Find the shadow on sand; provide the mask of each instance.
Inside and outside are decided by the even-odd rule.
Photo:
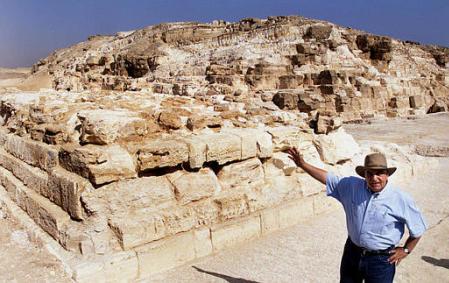
[[[199,272],[211,275],[225,280],[230,283],[258,283],[257,281],[253,281],[240,278],[237,278],[229,276],[222,274],[204,270],[195,266],[192,266],[193,268]]]
[[[432,264],[432,265],[447,268],[445,269],[449,269],[449,259],[437,259],[432,257],[426,256],[422,256],[421,258],[425,261]]]

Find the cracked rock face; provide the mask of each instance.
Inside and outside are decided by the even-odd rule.
[[[345,121],[381,116],[395,117],[447,110],[449,87],[448,48],[432,46],[422,46],[416,43],[399,41],[391,38],[369,34],[328,23],[295,16],[263,19],[245,19],[235,23],[219,21],[211,23],[191,23],[187,22],[162,24],[112,36],[95,36],[70,48],[59,50],[34,65],[33,73],[47,72],[51,75],[54,89],[76,91],[88,90],[147,91],[155,93],[172,94],[197,98],[224,95],[226,101],[243,102],[254,99],[267,92],[273,93],[273,101],[280,109],[297,110],[307,113],[317,111],[328,116],[339,116]],[[159,119],[165,122],[165,127],[180,128],[182,122],[163,112]]]

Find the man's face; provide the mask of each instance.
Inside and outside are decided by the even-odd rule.
[[[382,191],[385,186],[386,186],[388,179],[388,174],[387,170],[379,169],[381,170],[367,170],[365,173],[365,178],[367,182],[368,186],[371,190],[372,192],[376,193]]]

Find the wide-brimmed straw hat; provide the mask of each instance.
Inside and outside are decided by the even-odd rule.
[[[388,175],[392,175],[396,170],[398,168],[394,167],[388,167],[386,157],[381,153],[373,153],[371,154],[370,154],[365,157],[364,166],[357,166],[355,169],[356,173],[362,177],[365,177],[365,174],[366,170],[387,170],[388,174]]]

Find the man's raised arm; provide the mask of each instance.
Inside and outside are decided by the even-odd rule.
[[[289,158],[294,161],[297,166],[301,168],[307,173],[314,178],[323,184],[326,184],[326,179],[327,171],[324,170],[316,167],[305,162],[302,156],[296,148],[297,147],[292,147],[287,150],[286,153],[289,154]]]

